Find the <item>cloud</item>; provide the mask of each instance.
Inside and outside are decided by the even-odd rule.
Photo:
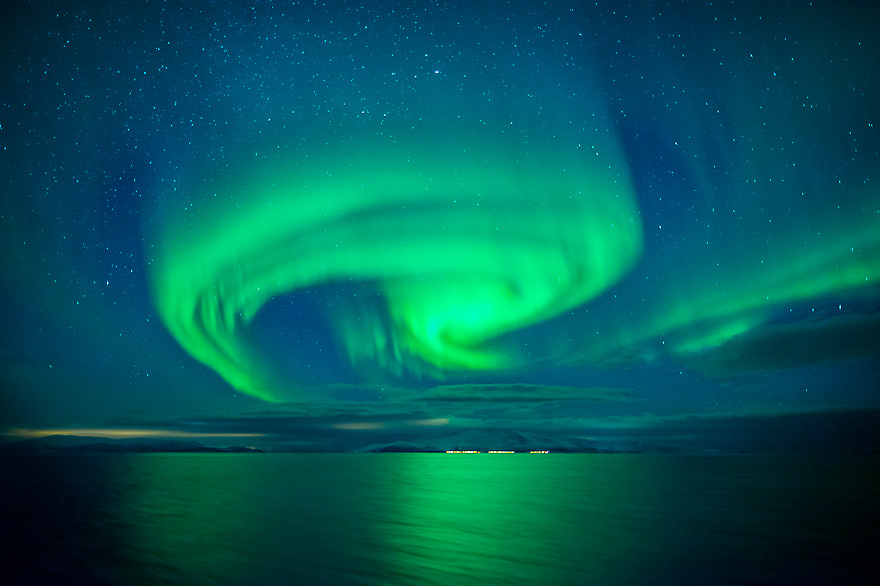
[[[506,403],[495,406],[482,400],[476,403],[477,409],[443,417],[414,416],[418,409],[400,409],[404,401],[375,406],[367,402],[324,405],[309,413],[303,411],[305,404],[288,405],[283,408],[223,416],[193,417],[166,421],[144,420],[115,421],[105,426],[86,430],[68,429],[29,429],[28,435],[59,433],[122,437],[140,436],[194,438],[205,443],[226,445],[247,439],[249,444],[286,449],[349,450],[377,442],[439,437],[474,428],[505,429],[584,438],[637,449],[641,445],[660,445],[700,450],[709,449],[740,451],[820,451],[865,450],[880,446],[880,408],[853,409],[841,408],[815,409],[748,409],[737,412],[695,412],[664,415],[650,412],[629,415],[604,416],[560,408],[557,412],[542,412],[544,403]],[[457,400],[450,405],[462,408],[463,403]]]
[[[434,387],[421,394],[413,400],[429,403],[491,403],[495,404],[512,403],[563,402],[626,402],[635,400],[628,390],[611,387],[581,387],[526,384],[464,384],[460,385],[445,385]]]
[[[313,389],[315,399],[276,404],[260,409],[222,415],[212,412],[183,417],[139,416],[119,417],[89,426],[122,434],[126,430],[145,430],[170,436],[199,434],[202,438],[259,433],[269,438],[304,439],[325,438],[334,433],[377,431],[412,431],[478,425],[487,420],[517,421],[519,425],[552,425],[554,421],[597,414],[596,406],[638,402],[629,389],[518,384],[463,384],[438,386],[426,389],[336,385]]]
[[[852,314],[816,321],[787,324],[769,324],[755,328],[732,339],[712,351],[701,354],[686,355],[684,358],[688,366],[714,376],[725,376],[776,369],[792,368],[821,362],[863,358],[880,355],[880,313],[865,315]]]

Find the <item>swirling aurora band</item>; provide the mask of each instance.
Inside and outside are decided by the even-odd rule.
[[[567,157],[551,150],[544,153],[512,152],[508,145],[469,141],[436,145],[433,149],[377,146],[341,154],[280,159],[244,174],[240,181],[223,187],[234,203],[171,222],[166,231],[164,252],[153,267],[153,292],[160,315],[175,338],[193,357],[212,368],[237,390],[268,400],[278,399],[274,382],[266,379],[266,370],[240,333],[270,298],[310,286],[352,280],[373,283],[386,305],[352,304],[334,315],[345,348],[354,364],[368,361],[394,373],[426,373],[440,379],[448,372],[515,367],[516,356],[492,348],[492,341],[503,334],[544,320],[589,300],[623,277],[639,257],[643,237],[633,190],[622,159],[613,148]]]

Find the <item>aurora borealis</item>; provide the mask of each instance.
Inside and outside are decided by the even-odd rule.
[[[14,30],[2,43],[0,243],[3,252],[0,366],[0,428],[155,427],[179,432],[268,433],[277,441],[324,442],[358,429],[408,437],[434,427],[581,430],[584,435],[656,433],[683,437],[682,421],[719,428],[764,417],[835,418],[842,412],[870,413],[880,407],[880,78],[877,10],[858,5],[645,5],[388,3],[380,5],[104,5],[12,4],[1,10]]]
[[[617,153],[585,159],[555,160],[543,152],[515,152],[504,142],[493,143],[471,136],[449,143],[446,132],[427,149],[420,146],[429,136],[408,143],[396,139],[387,153],[374,143],[363,149],[293,161],[275,161],[233,189],[255,203],[213,213],[206,225],[190,231],[178,219],[169,230],[170,243],[154,277],[158,308],[170,330],[191,354],[216,370],[235,388],[265,399],[272,395],[254,379],[256,369],[245,356],[235,336],[269,299],[300,288],[347,280],[375,283],[373,296],[363,291],[342,301],[333,318],[351,360],[375,362],[396,374],[425,371],[442,380],[448,372],[509,368],[519,362],[510,351],[482,349],[497,337],[577,307],[620,280],[636,260],[641,247],[641,228],[629,179],[615,170],[624,167]]]

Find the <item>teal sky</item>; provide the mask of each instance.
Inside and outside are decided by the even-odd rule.
[[[138,6],[10,3],[1,10],[10,32],[0,44],[0,251],[0,426],[9,437],[51,430],[207,434],[222,444],[226,433],[262,434],[263,443],[342,446],[475,429],[504,428],[710,447],[769,449],[819,443],[835,430],[851,429],[841,447],[870,447],[879,439],[866,432],[880,407],[880,51],[878,10],[851,4],[688,6],[557,3],[421,3],[348,4]]]

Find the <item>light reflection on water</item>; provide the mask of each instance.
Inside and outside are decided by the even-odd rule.
[[[203,584],[518,584],[866,583],[877,577],[880,554],[880,462],[869,456],[753,456],[344,454],[149,454],[135,455],[7,456],[0,459],[3,541],[10,543],[3,566],[24,583]]]

